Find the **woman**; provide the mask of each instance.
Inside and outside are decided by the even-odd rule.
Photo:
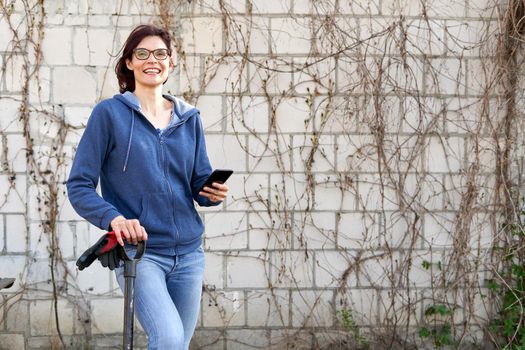
[[[215,183],[210,187],[200,188],[212,171],[206,151],[203,129],[198,110],[179,99],[162,93],[162,88],[174,66],[169,33],[165,30],[151,25],[141,25],[133,30],[127,39],[116,68],[121,93],[95,106],[79,144],[67,185],[69,198],[76,211],[87,220],[102,229],[114,231],[118,242],[132,250],[137,241],[147,240],[147,250],[137,268],[135,299],[137,317],[148,336],[148,349],[187,349],[198,319],[204,266],[204,255],[201,245],[203,224],[194,206],[194,199],[201,206],[217,205],[227,196],[227,185]],[[116,273],[121,290],[124,285],[123,268],[117,268]],[[100,177],[102,198],[95,192]]]

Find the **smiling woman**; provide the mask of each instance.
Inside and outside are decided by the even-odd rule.
[[[101,229],[114,231],[117,241],[127,249],[133,251],[137,242],[147,240],[147,250],[137,268],[135,287],[137,317],[148,336],[148,349],[187,349],[195,328],[199,312],[204,266],[204,255],[201,245],[204,226],[194,206],[194,201],[203,206],[218,205],[228,194],[228,186],[217,183],[202,187],[212,171],[207,155],[200,113],[196,108],[173,96],[162,94],[162,88],[174,66],[169,33],[165,30],[151,25],[142,25],[133,30],[125,44],[115,70],[118,78],[121,93],[98,104],[93,111],[78,147],[67,185],[70,202],[79,214]],[[124,287],[123,267],[118,267],[115,272],[120,286]],[[95,192],[100,178],[102,197]]]

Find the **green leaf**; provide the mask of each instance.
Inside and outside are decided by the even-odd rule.
[[[419,335],[421,338],[425,338],[429,337],[431,333],[430,332],[427,327],[422,327],[419,331]]]

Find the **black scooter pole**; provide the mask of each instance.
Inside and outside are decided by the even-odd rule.
[[[136,253],[134,257],[130,258],[122,247],[119,245],[119,253],[120,257],[124,262],[124,276],[125,280],[124,297],[124,318],[123,341],[123,350],[133,350],[134,322],[134,301],[135,289],[136,267],[137,264],[140,260],[145,251],[145,243],[142,241],[138,243]]]

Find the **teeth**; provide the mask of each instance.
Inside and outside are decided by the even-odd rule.
[[[143,71],[146,73],[160,73],[160,70],[156,69],[147,69]]]

